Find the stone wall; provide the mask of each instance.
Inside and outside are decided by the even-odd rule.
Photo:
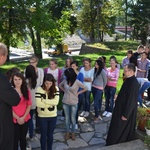
[[[103,52],[107,52],[110,50],[105,51],[107,50],[102,49],[89,46],[87,46],[84,42],[81,47],[81,49],[79,55],[87,54],[98,53]]]

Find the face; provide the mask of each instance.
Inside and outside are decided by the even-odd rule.
[[[95,68],[97,68],[98,70],[99,67],[96,61],[95,64]]]
[[[70,67],[70,62],[71,64],[70,59],[67,59],[66,62],[66,66],[69,67]]]
[[[145,52],[148,53],[150,52],[150,49],[147,47],[145,47]]]
[[[124,68],[124,74],[126,78],[130,77],[131,75],[131,70],[128,69],[126,65]]]
[[[49,65],[51,70],[55,70],[57,68],[57,64],[55,62],[51,61],[50,61]]]
[[[138,53],[141,53],[145,50],[143,48],[139,48],[138,51]]]
[[[79,67],[74,64],[73,65],[72,63],[71,68],[75,69],[74,70],[75,72],[78,68]]]
[[[142,55],[141,53],[141,58],[144,59],[148,58],[147,57],[147,56],[144,52]]]
[[[7,59],[7,53],[8,55],[7,51],[5,55],[0,55],[0,66],[4,64],[5,63]]]
[[[90,67],[90,63],[88,61],[84,61],[84,66],[86,67]]]
[[[111,68],[116,68],[117,63],[112,59],[111,58],[110,63]]]
[[[53,83],[54,82],[49,81],[45,81],[45,83],[44,83],[47,91],[48,90],[49,90]]]
[[[22,79],[20,77],[14,76],[13,82],[14,82],[15,87],[16,87],[20,88],[22,84]]]
[[[133,55],[132,54],[127,53],[127,57],[129,58]]]
[[[35,67],[37,65],[37,61],[34,59],[30,59],[30,62],[29,60],[30,65],[31,65]]]

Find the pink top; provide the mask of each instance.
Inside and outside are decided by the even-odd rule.
[[[31,95],[29,91],[28,90],[29,100],[27,100],[22,96],[20,97],[21,99],[18,105],[17,106],[13,106],[12,108],[15,113],[20,117],[23,116],[26,110],[29,105],[32,105],[31,99]],[[25,119],[25,123],[26,122],[30,119],[30,114],[28,114]],[[17,121],[14,117],[13,119],[14,123],[17,123]]]
[[[117,85],[117,83],[119,75],[119,70],[117,67],[115,70],[111,70],[111,68],[107,68],[107,77],[111,77],[111,80],[107,80],[107,86],[116,87]]]

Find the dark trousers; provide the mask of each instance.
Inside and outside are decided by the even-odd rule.
[[[47,144],[47,150],[52,150],[53,136],[54,129],[55,131],[57,117],[39,117],[40,125],[41,136],[40,140],[41,144],[41,150],[46,150],[46,142]]]
[[[22,125],[17,124],[19,123],[14,123],[14,150],[18,150],[18,144],[20,141],[20,149],[22,150],[26,150],[26,137],[28,129],[28,122],[27,122]]]

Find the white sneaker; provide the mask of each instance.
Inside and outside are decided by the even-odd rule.
[[[86,111],[84,115],[84,117],[88,117],[89,116],[89,112]]]
[[[75,129],[78,129],[78,124],[76,124],[75,127]]]
[[[84,110],[80,115],[82,118],[84,116],[86,112]]]
[[[149,100],[146,104],[146,105],[150,105],[150,101]]]
[[[102,118],[99,114],[98,118],[101,120],[102,120]]]
[[[106,115],[106,117],[111,117],[112,115],[111,111],[110,113],[109,111]]]
[[[102,115],[103,117],[107,115],[108,112],[106,111],[104,111]]]

